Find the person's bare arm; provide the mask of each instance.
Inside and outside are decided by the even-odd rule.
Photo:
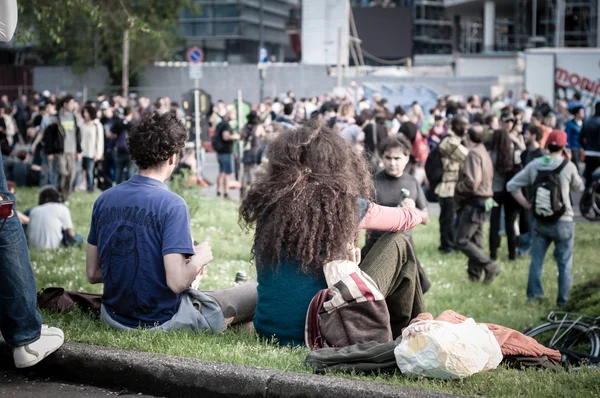
[[[88,282],[91,284],[101,283],[103,282],[103,278],[100,267],[97,246],[92,245],[88,243],[87,247],[86,256],[86,270]]]
[[[176,253],[164,255],[163,259],[165,268],[167,285],[174,293],[179,294],[189,287],[192,282],[198,275],[206,264],[213,260],[212,250],[206,241],[194,247],[195,254],[191,257],[187,258],[182,254]]]
[[[532,206],[527,200],[523,194],[522,190],[519,190],[515,192],[511,192],[514,198],[521,206],[527,210],[531,210]]]
[[[223,134],[223,140],[225,141],[229,141],[238,140],[240,139],[240,135],[238,134],[232,134],[232,133],[228,131],[224,131]]]

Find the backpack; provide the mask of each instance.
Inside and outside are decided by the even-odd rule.
[[[222,134],[224,129],[224,122],[220,122],[216,127],[213,135],[211,138],[211,144],[215,152],[220,153],[225,151],[226,147],[225,143],[222,138]]]
[[[569,162],[565,159],[560,166],[553,170],[539,170],[533,185],[532,194],[532,209],[534,217],[541,222],[553,223],[559,220],[561,216],[565,213],[566,209],[565,201],[562,195],[561,186],[559,175]]]
[[[321,290],[314,296],[308,308],[305,326],[305,343],[308,348],[315,349],[326,347],[343,347],[364,342],[373,341],[384,343],[392,340],[389,311],[384,296],[378,288],[375,282],[365,273],[357,269],[357,271],[343,277],[330,288]]]
[[[440,150],[440,146],[442,142],[447,136],[445,136],[429,154],[425,163],[425,171],[427,178],[430,183],[431,189],[434,190],[437,185],[442,181],[444,170],[442,160],[442,156]]]

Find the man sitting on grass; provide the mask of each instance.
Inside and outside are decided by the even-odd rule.
[[[140,171],[127,181],[104,192],[94,205],[88,242],[86,265],[89,283],[104,283],[101,313],[101,320],[117,329],[153,328],[166,330],[185,329],[196,331],[207,330],[217,333],[223,331],[227,321],[236,322],[252,320],[256,305],[256,284],[250,283],[229,289],[213,292],[208,295],[189,288],[192,282],[213,258],[211,249],[207,242],[194,246],[191,235],[189,212],[185,200],[170,191],[164,182],[170,178],[177,163],[178,154],[184,148],[187,136],[186,129],[182,122],[170,112],[162,114],[156,113],[147,115],[131,130],[127,143],[132,158]]]
[[[24,214],[29,217],[26,230],[29,246],[32,248],[48,250],[58,249],[62,246],[70,246],[83,243],[83,236],[75,233],[71,215],[69,208],[60,202],[61,196],[57,189],[49,185],[42,188],[39,193],[38,205]]]

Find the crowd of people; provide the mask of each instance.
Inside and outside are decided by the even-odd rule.
[[[419,242],[413,242],[410,229],[429,222],[428,200],[440,202],[440,254],[459,250],[467,256],[467,277],[474,282],[492,283],[503,269],[497,261],[502,228],[507,236],[508,260],[531,254],[527,296],[531,302],[545,298],[540,276],[546,252],[552,241],[559,272],[557,305],[564,305],[570,297],[574,236],[574,212],[569,198],[571,191],[584,190],[582,171],[588,184],[600,160],[600,102],[588,120],[577,96],[568,104],[559,102],[554,110],[542,100],[534,101],[525,91],[517,102],[511,97],[493,99],[442,97],[427,116],[418,103],[392,108],[379,94],[354,102],[332,95],[297,99],[292,91],[281,99],[266,99],[246,115],[247,124],[237,127],[236,109],[218,100],[208,116],[211,128],[211,144],[218,157],[217,194],[226,198],[238,162],[243,164],[240,220],[244,226],[254,228],[253,250],[258,278],[221,291],[205,292],[190,288],[212,258],[210,245],[193,241],[187,204],[164,184],[182,166],[188,134],[179,106],[162,97],[152,106],[146,97],[133,104],[128,98],[102,96],[81,106],[69,94],[59,99],[45,94],[20,99],[13,107],[5,97],[0,128],[4,173],[18,185],[24,181],[21,168],[38,178],[34,183],[42,187],[38,207],[10,219],[10,233],[18,234],[14,224],[26,224],[30,245],[43,248],[80,242],[66,205],[74,188],[104,190],[94,205],[87,243],[86,269],[89,283],[104,283],[101,320],[118,329],[147,328],[223,331],[228,325],[252,321],[258,334],[285,344],[303,345],[307,309],[317,293],[328,287],[324,272],[330,264],[343,260],[356,264],[386,299],[393,338],[424,310],[423,295],[431,285],[417,257]],[[483,226],[490,217],[489,255],[483,247]],[[54,224],[50,239],[40,234],[40,224]],[[357,229],[367,229],[366,246],[360,250]],[[9,343],[22,347],[27,339],[14,338]],[[24,255],[20,265],[13,272],[28,266]],[[48,334],[62,338],[55,329]],[[0,187],[10,195],[7,184]]]

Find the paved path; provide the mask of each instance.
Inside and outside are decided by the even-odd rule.
[[[12,371],[0,371],[0,396],[4,397],[33,398],[44,397],[48,398],[79,397],[84,397],[97,398],[110,396],[153,397],[149,395],[144,395],[124,390],[119,391],[111,390],[80,384],[73,384],[55,381],[49,378],[40,378],[33,374],[30,375],[27,371],[17,373]]]

